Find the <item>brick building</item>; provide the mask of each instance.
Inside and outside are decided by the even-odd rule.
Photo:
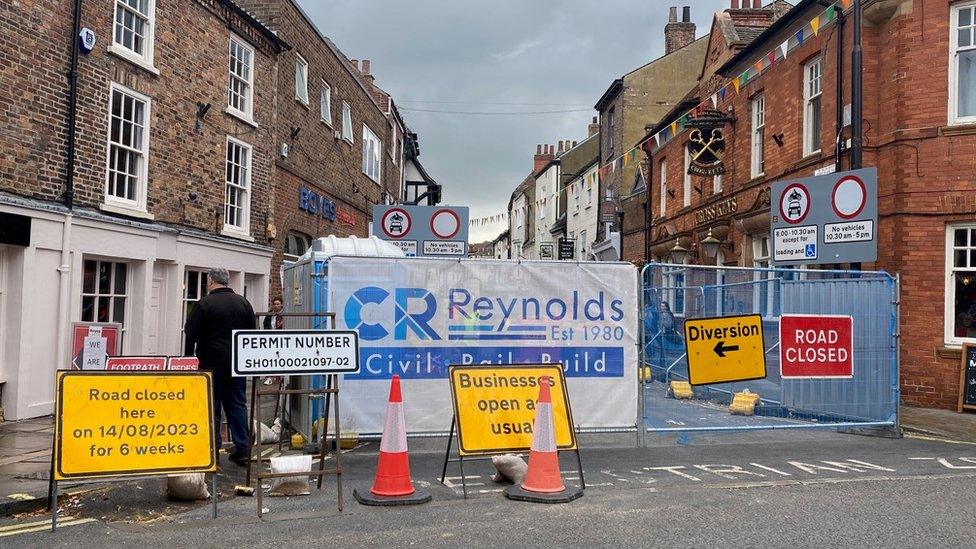
[[[864,53],[864,166],[877,166],[879,177],[878,261],[862,267],[901,274],[901,391],[903,403],[954,409],[959,395],[960,344],[976,341],[976,185],[973,181],[976,141],[976,85],[968,59],[976,43],[976,1],[926,2],[893,0],[864,3],[863,49]],[[743,47],[733,48],[712,25],[712,43],[698,86],[686,99],[692,106],[717,94],[722,86],[762,60],[766,68],[758,75],[741,82],[738,90],[716,98],[717,109],[734,115],[735,122],[725,127],[725,173],[722,179],[688,176],[683,162],[688,136],[683,131],[648,154],[650,197],[654,215],[650,256],[665,261],[676,244],[693,252],[692,262],[762,267],[769,264],[770,202],[769,186],[772,181],[813,175],[818,168],[848,170],[850,128],[844,120],[844,105],[851,104],[850,58],[852,31],[849,12],[843,38],[845,66],[843,95],[837,100],[839,13],[828,14],[818,1],[803,0]],[[710,233],[725,244],[714,259],[701,254],[701,241]],[[677,121],[687,109],[675,109],[647,134],[652,136]],[[819,23],[815,33],[809,22],[817,16]],[[788,46],[785,58],[780,47],[786,40]],[[733,0],[731,11],[741,10]]]
[[[348,59],[330,39],[321,33],[300,6],[293,0],[239,0],[242,5],[293,47],[279,57],[276,130],[272,139],[276,146],[275,245],[272,273],[278,273],[283,260],[295,260],[307,250],[312,239],[328,235],[367,235],[371,204],[398,202],[402,197],[402,174],[405,128],[389,95],[375,85],[370,60]],[[273,293],[280,291],[280,278],[274,274],[272,282]]]
[[[594,107],[599,113],[600,164],[604,165],[613,161],[632,148],[644,135],[648,125],[654,124],[676,104],[695,83],[698,75],[687,68],[700,65],[705,53],[706,39],[695,40],[695,25],[690,18],[690,6],[682,10],[682,20],[678,22],[677,7],[670,7],[669,23],[665,27],[666,54],[631,71],[611,83]],[[601,229],[597,232],[600,240],[592,250],[602,259],[633,261],[644,255],[644,231],[646,215],[645,178],[640,162],[635,161],[612,171],[600,180],[600,195]],[[612,231],[603,231],[604,221],[615,219]]]
[[[159,0],[141,3],[106,0],[84,2],[78,25],[94,32],[94,48],[78,57],[74,146],[69,155],[70,72],[76,37],[72,15],[74,2],[0,2],[0,223],[0,385],[7,418],[19,419],[53,412],[53,370],[69,365],[69,326],[74,321],[118,323],[122,329],[121,351],[126,354],[182,355],[182,328],[186,313],[205,290],[204,269],[220,265],[232,272],[231,286],[258,304],[267,300],[271,251],[268,237],[272,199],[275,58],[289,46],[234,3],[224,0]]]

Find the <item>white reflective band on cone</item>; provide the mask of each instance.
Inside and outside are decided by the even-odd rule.
[[[405,429],[405,420],[404,416],[403,403],[389,403],[380,448],[381,452],[396,453],[407,452],[407,441]]]
[[[531,451],[544,452],[552,452],[556,451],[556,445],[554,435],[554,429],[551,403],[538,403],[536,411],[536,416],[533,429],[533,441],[531,447]]]

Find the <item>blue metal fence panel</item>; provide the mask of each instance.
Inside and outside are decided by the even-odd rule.
[[[648,264],[642,272],[643,321],[642,360],[650,375],[643,378],[644,418],[648,431],[683,431],[874,426],[897,426],[898,380],[897,331],[897,281],[884,272],[795,269],[721,267],[659,264]],[[683,322],[687,319],[742,315],[761,314],[763,325],[767,374],[764,379],[695,387],[695,399],[680,402],[668,397],[668,384],[674,380],[688,380],[688,367],[683,337]],[[779,322],[783,314],[828,315],[849,315],[853,318],[854,376],[849,379],[780,379]],[[727,407],[733,393],[745,390],[761,395],[755,417],[730,416]]]

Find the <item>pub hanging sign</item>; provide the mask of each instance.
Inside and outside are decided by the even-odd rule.
[[[704,110],[685,124],[687,128],[691,128],[688,144],[688,148],[690,160],[687,174],[705,176],[713,176],[723,174],[725,170],[723,159],[725,148],[725,142],[722,127],[733,120],[720,111],[716,110]]]

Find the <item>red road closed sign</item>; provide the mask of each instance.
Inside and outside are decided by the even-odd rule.
[[[796,378],[853,378],[853,320],[851,316],[837,315],[783,315],[780,320],[780,355],[781,377],[785,379]]]

